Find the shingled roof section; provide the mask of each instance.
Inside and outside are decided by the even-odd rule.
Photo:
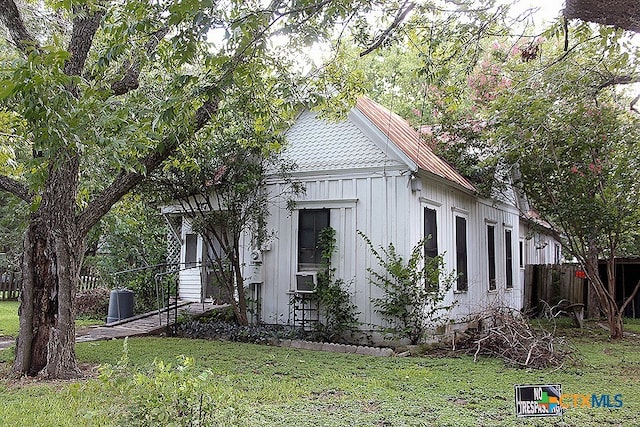
[[[374,143],[350,120],[346,120],[336,123],[323,120],[315,113],[307,111],[300,115],[296,122],[287,133],[288,144],[285,149],[284,156],[294,161],[297,166],[296,172],[311,172],[345,170],[384,167],[390,162],[383,150]]]
[[[400,149],[423,170],[453,182],[468,190],[475,192],[476,188],[449,164],[434,153],[429,145],[423,140],[421,136],[406,120],[366,97],[362,97],[357,101],[356,108],[361,112]]]

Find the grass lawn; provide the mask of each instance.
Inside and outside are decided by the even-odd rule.
[[[0,337],[16,337],[19,329],[18,309],[19,303],[16,301],[0,301]],[[105,323],[95,319],[76,319],[76,327],[90,326]]]
[[[0,337],[13,337],[17,336],[19,328],[19,324],[17,312],[18,312],[18,305],[19,305],[17,301],[0,301]]]
[[[205,370],[210,370],[210,377],[200,379],[201,391],[215,402],[211,415],[212,425],[264,426],[539,426],[640,426],[640,396],[637,392],[640,382],[640,338],[635,336],[613,344],[606,339],[606,331],[592,325],[587,330],[563,329],[577,348],[580,361],[579,366],[568,366],[560,370],[527,370],[507,368],[501,361],[484,359],[474,362],[471,357],[443,358],[427,357],[405,358],[380,358],[223,342],[165,338],[139,338],[128,340],[129,376],[108,384],[97,379],[74,382],[38,383],[29,379],[0,381],[0,401],[4,402],[0,416],[0,425],[74,426],[79,425],[131,425],[134,421],[146,426],[142,415],[123,423],[120,417],[136,407],[133,402],[161,402],[158,406],[172,406],[170,399],[162,399],[162,393],[179,394],[178,386],[168,392],[152,382],[153,390],[142,374],[149,371],[152,360],[157,359],[176,365],[176,356],[189,355],[195,362],[192,379]],[[563,417],[550,420],[518,419],[514,416],[514,384],[532,384],[561,383],[565,394],[622,394],[623,408],[570,408]],[[122,356],[123,340],[78,344],[77,351],[80,362],[94,364],[115,364]],[[11,359],[11,354],[7,350],[0,352],[0,361]],[[189,389],[190,383],[184,380],[181,385]]]

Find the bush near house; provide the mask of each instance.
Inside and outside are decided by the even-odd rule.
[[[76,306],[76,316],[84,318],[104,320],[108,313],[110,294],[109,288],[104,287],[97,287],[97,288],[86,290],[80,293],[76,294],[76,298],[75,302]]]

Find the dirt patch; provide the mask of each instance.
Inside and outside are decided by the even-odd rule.
[[[98,377],[98,364],[80,363],[78,365],[80,372],[80,377],[73,379],[66,380],[56,379],[49,379],[39,376],[33,377],[23,376],[19,376],[11,371],[11,367],[9,363],[4,363],[0,369],[0,376],[7,388],[12,389],[22,388],[37,385],[50,385],[58,390],[65,386],[74,383]]]

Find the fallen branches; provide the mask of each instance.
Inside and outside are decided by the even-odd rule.
[[[475,361],[480,356],[486,356],[500,358],[510,365],[525,368],[536,368],[561,367],[568,361],[573,360],[572,356],[573,350],[563,338],[557,337],[551,332],[541,329],[534,329],[528,321],[519,312],[506,308],[493,308],[478,315],[476,319],[479,326],[476,330],[466,330],[467,339],[457,343],[458,349],[468,354],[473,354]]]

